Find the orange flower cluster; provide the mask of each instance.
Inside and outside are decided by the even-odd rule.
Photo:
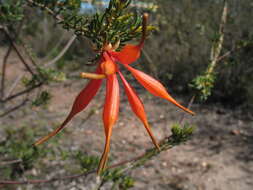
[[[103,79],[106,79],[106,94],[103,115],[103,120],[106,140],[103,155],[102,155],[98,169],[98,173],[101,173],[105,168],[110,148],[110,140],[112,132],[112,129],[118,118],[120,100],[119,95],[119,85],[117,75],[118,74],[122,81],[128,100],[133,111],[143,124],[152,140],[153,144],[159,149],[159,145],[153,135],[147,119],[143,104],[133,88],[131,86],[126,80],[119,69],[118,65],[115,63],[121,63],[137,80],[145,88],[152,94],[159,97],[167,100],[190,114],[194,114],[194,113],[181,105],[169,95],[165,88],[161,83],[150,76],[134,68],[129,65],[137,60],[140,56],[141,49],[143,46],[146,34],[146,25],[148,14],[143,14],[143,25],[142,27],[143,33],[141,42],[137,45],[126,44],[120,52],[114,50],[118,48],[107,43],[104,47],[95,73],[82,73],[81,77],[91,79],[87,86],[79,93],[75,100],[71,111],[61,126],[54,130],[53,132],[37,141],[34,145],[39,145],[55,135],[64,128],[69,121],[78,113],[84,110],[98,91],[101,85]]]

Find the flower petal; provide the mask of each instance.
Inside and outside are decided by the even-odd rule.
[[[144,106],[142,102],[135,92],[133,88],[131,86],[126,80],[120,71],[118,72],[122,80],[126,94],[127,94],[128,100],[130,104],[133,111],[140,120],[141,120],[145,127],[152,140],[153,144],[160,150],[159,144],[157,142],[154,137],[150,127],[147,120],[146,114],[144,108]]]
[[[140,57],[141,47],[140,45],[136,45],[126,44],[121,51],[117,52],[113,51],[109,52],[110,55],[118,61],[122,63],[123,64],[130,64],[134,62]]]
[[[92,99],[96,94],[98,90],[101,85],[102,80],[100,79],[98,80],[91,80],[88,84],[79,94],[76,98],[72,107],[71,111],[63,123],[57,128],[52,132],[46,136],[40,139],[34,143],[35,146],[41,144],[46,141],[50,138],[54,136],[63,129],[70,120],[78,113],[85,109]],[[97,73],[99,73],[100,69],[97,69]]]
[[[119,86],[116,74],[112,74],[107,77],[106,92],[105,102],[103,114],[104,129],[105,131],[106,140],[103,154],[100,161],[98,169],[98,174],[100,174],[104,169],[106,165],[106,163],[108,159],[108,155],[110,148],[110,140],[112,132],[112,128],[113,126],[116,122],[118,117],[119,107]]]
[[[160,97],[169,101],[178,107],[191,114],[194,115],[194,114],[195,113],[190,110],[181,105],[173,98],[169,95],[165,88],[161,83],[150,76],[144,73],[143,72],[133,68],[128,65],[124,65],[133,75],[141,85],[142,85],[152,94],[156,96]]]

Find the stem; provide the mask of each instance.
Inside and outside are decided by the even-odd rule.
[[[1,102],[5,102],[10,101],[10,100],[22,95],[28,93],[34,89],[39,87],[44,84],[41,82],[39,83],[38,84],[24,90],[13,95],[8,97]]]
[[[65,46],[59,54],[52,60],[45,64],[45,66],[49,66],[55,63],[60,59],[62,58],[62,57],[66,52],[72,44],[76,38],[78,36],[74,35],[73,35]]]
[[[16,52],[21,61],[27,70],[29,72],[30,72],[31,75],[34,75],[34,73],[26,62],[25,60],[19,51],[16,44],[12,39],[9,33],[7,28],[3,28],[2,30],[3,30],[11,44],[13,48]]]
[[[31,56],[29,51],[26,45],[22,40],[21,38],[19,42],[20,44],[23,48],[26,55],[30,60],[32,64],[35,68],[39,68],[38,67],[35,61],[32,56]]]
[[[28,101],[28,99],[25,99],[22,103],[12,108],[1,114],[0,113],[0,117],[3,117],[16,110],[25,105]]]
[[[48,183],[60,180],[74,179],[76,178],[83,177],[87,176],[87,175],[95,172],[95,170],[91,171],[75,175],[61,177],[48,179],[49,180],[45,179],[33,180],[17,181],[5,180],[7,181],[1,180],[0,183],[2,185],[7,185],[24,184],[33,184]]]
[[[12,85],[9,90],[6,94],[6,98],[8,98],[12,93],[20,81],[24,75],[25,74],[22,74],[18,76]]]
[[[187,108],[188,109],[190,109],[196,97],[196,95],[192,96],[192,97],[189,102]],[[179,124],[182,124],[185,118],[186,113],[184,111],[182,114],[181,120],[180,118]]]
[[[62,22],[63,20],[63,18],[59,15],[57,13],[56,15],[54,11],[42,4],[35,2],[32,0],[26,0],[29,4],[33,5],[37,5],[35,6],[39,7],[43,9],[54,17],[58,22]]]
[[[227,21],[228,9],[228,5],[227,0],[224,0],[224,4],[223,11],[222,15],[221,20],[219,31],[219,38],[217,44],[215,42],[214,44],[211,51],[211,63],[207,71],[208,74],[211,74],[213,71],[216,65],[219,60],[219,56],[221,52],[224,40],[224,31],[225,25]]]
[[[23,161],[21,159],[17,159],[17,160],[6,161],[2,161],[0,162],[0,166],[3,165],[8,165],[13,164],[20,163]]]
[[[10,45],[3,59],[2,71],[1,86],[0,99],[4,99],[5,93],[5,82],[6,68],[7,60],[10,54],[12,47],[11,45]]]
[[[2,72],[1,84],[0,93],[0,98],[1,100],[4,99],[5,95],[5,78],[7,66],[7,61],[11,52],[12,46],[13,45],[9,45],[9,47],[3,59]],[[19,26],[18,27],[16,35],[15,33],[15,38],[17,39],[21,31],[24,21],[24,19],[22,19],[22,21],[21,21]],[[2,25],[0,28],[1,29],[3,30],[4,27]]]
[[[247,43],[246,45],[238,46],[233,48],[229,51],[222,55],[217,58],[217,62],[220,62],[221,61],[232,54],[241,49],[246,47],[251,46],[253,45],[252,43]]]

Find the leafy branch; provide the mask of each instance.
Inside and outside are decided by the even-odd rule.
[[[210,62],[207,69],[203,74],[198,76],[193,80],[193,84],[191,84],[191,88],[192,87],[199,91],[200,99],[204,101],[211,95],[211,90],[213,89],[215,81],[215,75],[216,77],[215,71],[214,71],[217,64],[221,59],[220,56],[223,45],[224,39],[224,31],[225,25],[227,21],[228,9],[228,4],[226,0],[224,0],[223,12],[222,13],[220,25],[219,30],[217,37],[214,41],[211,49]]]
[[[88,16],[80,13],[80,0],[73,0],[73,7],[65,6],[70,3],[68,1],[64,1],[64,4],[58,2],[62,2],[55,0],[51,2],[44,0],[26,0],[29,5],[41,8],[54,17],[57,21],[64,28],[68,30],[73,30],[75,34],[79,36],[83,36],[91,40],[96,50],[100,51],[104,44],[110,42],[111,44],[115,44],[119,42],[121,47],[128,41],[132,40],[141,36],[142,32],[142,20],[138,14],[126,12],[127,8],[131,2],[131,0],[111,0],[108,6],[103,13],[96,13],[92,16]],[[148,26],[148,31],[154,30],[154,27]]]

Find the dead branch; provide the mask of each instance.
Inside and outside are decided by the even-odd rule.
[[[26,99],[22,101],[22,103],[12,108],[1,114],[0,113],[0,117],[3,117],[16,110],[23,106],[27,103],[29,99]]]
[[[73,35],[69,40],[68,42],[58,55],[52,60],[45,64],[45,66],[49,66],[54,64],[55,63],[60,59],[62,58],[62,57],[66,52],[72,44],[73,43],[77,36],[75,35]]]
[[[12,48],[11,44],[8,48],[8,49],[3,59],[2,72],[1,85],[0,98],[3,99],[5,95],[5,78],[6,72],[7,60],[10,54]]]
[[[6,36],[10,42],[13,48],[17,54],[23,64],[28,72],[32,75],[34,75],[34,73],[28,64],[23,57],[18,49],[17,45],[16,44],[11,37],[7,28],[5,27],[2,28],[3,32],[7,35]]]
[[[41,82],[31,87],[26,89],[11,96],[10,96],[7,98],[1,101],[4,103],[11,100],[12,99],[13,99],[21,95],[28,93],[37,88],[43,85],[43,83]]]

